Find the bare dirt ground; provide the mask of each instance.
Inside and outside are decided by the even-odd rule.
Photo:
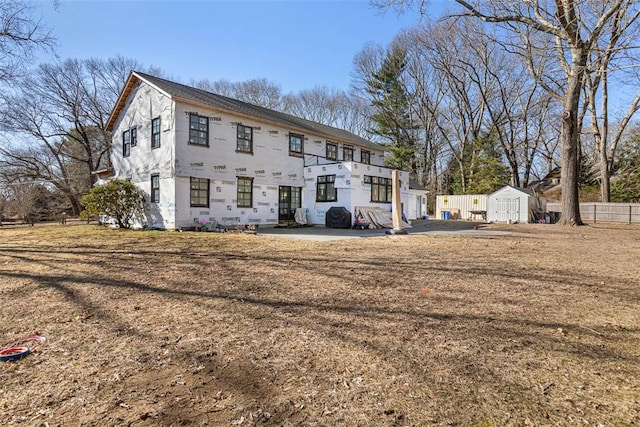
[[[49,340],[24,359],[0,364],[0,410],[3,425],[52,426],[176,426],[180,425],[247,426],[372,426],[639,425],[640,417],[640,227],[603,225],[569,228],[539,225],[488,226],[514,232],[509,236],[421,235],[375,237],[324,243],[284,239],[259,235],[120,231],[84,225],[0,229],[0,299],[4,305],[0,325],[0,346],[28,334],[39,333]]]

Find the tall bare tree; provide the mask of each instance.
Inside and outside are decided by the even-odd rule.
[[[245,81],[234,82],[224,79],[213,81],[206,79],[192,82],[192,86],[204,90],[270,109],[279,110],[283,109],[283,95],[280,85],[263,78],[258,78]]]
[[[564,78],[559,88],[553,88],[535,68],[531,67],[532,72],[542,86],[559,99],[562,104],[561,129],[562,173],[561,178],[563,214],[561,224],[581,224],[578,190],[579,168],[578,157],[582,124],[579,119],[581,97],[590,54],[599,47],[598,43],[603,37],[612,22],[623,16],[626,21],[634,21],[637,17],[636,11],[640,6],[636,0],[533,0],[524,2],[519,0],[490,0],[471,2],[463,0],[455,0],[464,10],[457,16],[471,16],[489,23],[501,25],[505,34],[517,35],[539,33],[549,36],[553,42],[550,46],[555,49],[554,59],[558,61],[557,65],[562,71]],[[374,0],[374,4],[384,7],[392,7],[418,3],[423,11],[429,0]],[[511,48],[518,49],[518,44],[514,43]],[[531,46],[529,42],[523,46]]]
[[[362,98],[344,91],[323,86],[319,86],[286,95],[283,99],[283,112],[323,124],[343,129],[365,138],[370,137],[370,124],[371,109],[367,102]]]
[[[35,16],[36,12],[35,7],[31,3],[24,1],[0,1],[0,82],[14,78],[21,74],[37,49],[52,49],[54,40],[46,24]]]
[[[11,143],[0,147],[0,163],[5,180],[13,182],[27,178],[51,183],[62,193],[66,195],[75,214],[80,212],[79,198],[96,181],[95,171],[109,165],[110,136],[104,129],[118,92],[117,85],[125,81],[130,69],[143,68],[135,61],[121,59],[112,60],[68,60],[39,66],[28,75],[18,80],[14,91],[4,94],[0,117],[0,126],[11,135],[9,139]]]
[[[637,20],[640,10],[637,10],[631,14],[626,9],[620,9],[614,19],[609,20],[607,27],[598,43],[598,48],[591,51],[589,58],[589,71],[585,76],[586,80],[585,95],[588,112],[598,160],[600,179],[601,201],[607,203],[610,199],[610,177],[614,162],[617,147],[626,129],[635,113],[640,109],[640,92],[629,102],[623,115],[617,122],[617,126],[613,129],[610,125],[612,121],[609,106],[609,92],[611,76],[615,73],[620,74],[627,69],[634,69],[638,61],[638,56],[633,54],[631,47],[636,43],[640,35]]]

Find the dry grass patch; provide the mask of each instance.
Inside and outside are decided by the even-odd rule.
[[[9,425],[287,425],[294,426],[373,425],[634,425],[640,423],[640,265],[640,228],[602,225],[567,229],[555,226],[510,225],[511,236],[489,237],[418,235],[370,238],[326,243],[295,241],[257,235],[118,231],[88,226],[0,229],[0,296],[5,303],[0,335],[3,343],[37,331],[50,341],[22,360],[0,364],[0,409]]]

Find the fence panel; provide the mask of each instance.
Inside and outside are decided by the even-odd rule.
[[[580,215],[583,221],[588,222],[604,222],[625,223],[629,224],[636,223],[640,223],[640,204],[618,203],[580,203]],[[560,203],[547,203],[547,212],[562,212],[562,207]]]

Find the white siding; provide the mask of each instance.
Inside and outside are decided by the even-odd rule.
[[[132,90],[126,106],[117,120],[113,130],[112,137],[113,146],[111,158],[116,178],[129,179],[140,187],[146,194],[147,206],[149,212],[148,223],[161,228],[175,228],[175,181],[173,176],[174,138],[173,120],[174,114],[174,104],[171,99],[142,82]],[[131,148],[129,157],[123,157],[123,133],[134,127],[136,128],[137,138],[137,145]],[[151,120],[159,116],[161,120],[161,139],[159,148],[151,149]],[[150,184],[151,174],[160,174],[160,201],[156,203],[150,203]]]
[[[460,219],[469,219],[471,216],[470,211],[487,211],[487,195],[440,195],[436,197],[436,202],[435,219],[442,219],[442,211],[450,211],[457,208],[460,212]]]
[[[371,202],[371,185],[364,183],[364,175],[387,178],[391,178],[392,169],[374,165],[368,165],[355,162],[344,162],[346,163],[305,167],[305,188],[303,192],[303,206],[307,209],[309,223],[314,224],[324,224],[326,211],[333,206],[343,207],[352,213],[352,221],[356,206],[377,207],[391,212],[391,203],[383,203]],[[323,175],[336,175],[337,202],[316,202],[316,189],[317,177]],[[409,177],[407,172],[400,172],[401,185],[401,203],[403,203],[405,216],[407,216],[407,210],[409,199],[408,187]]]
[[[371,175],[391,177],[390,169],[383,168],[383,151],[365,147],[370,152],[372,165],[359,164],[362,147],[346,144],[353,149],[354,162],[339,163],[325,159],[327,138],[229,113],[222,113],[212,108],[175,102],[161,92],[141,81],[132,91],[114,127],[112,162],[117,177],[129,179],[146,192],[149,201],[151,174],[160,174],[160,201],[149,205],[149,224],[168,229],[194,226],[196,222],[206,222],[274,225],[278,223],[279,186],[302,187],[302,205],[310,210],[309,220],[313,224],[324,224],[324,212],[333,205],[346,207],[353,212],[353,206],[370,206],[370,188],[362,188],[362,173],[356,186],[350,187],[351,168],[379,169],[384,172],[366,173]],[[338,203],[315,203],[316,178],[320,173],[305,178],[305,164],[317,168],[326,167],[336,170],[335,175],[341,175],[338,185]],[[209,118],[209,146],[189,145],[189,112]],[[190,207],[190,177],[210,179],[209,208]],[[237,204],[237,177],[253,178],[253,207],[240,209]],[[253,127],[253,153],[237,152],[237,124]],[[122,156],[122,133],[135,125],[137,131],[137,146],[132,148],[129,157]],[[304,157],[289,154],[289,132],[304,135]],[[151,119],[161,117],[161,148],[151,149]],[[329,141],[338,144],[338,161],[342,161],[344,144],[338,141]],[[405,188],[408,183],[406,172],[402,178]],[[403,203],[407,203],[407,196],[403,193]]]
[[[501,189],[489,195],[487,202],[487,220],[490,222],[511,222],[528,223],[531,219],[530,212],[537,210],[537,199],[532,195],[517,188],[506,186]]]

